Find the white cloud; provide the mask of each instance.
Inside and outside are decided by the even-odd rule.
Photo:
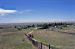
[[[0,8],[0,15],[3,15],[13,13],[18,12],[15,10],[8,10]]]

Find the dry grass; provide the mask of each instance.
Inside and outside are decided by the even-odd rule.
[[[11,30],[8,31],[4,32],[6,31],[2,32],[1,30],[0,37],[0,49],[34,49],[31,43],[27,41],[26,37],[23,36],[25,35],[23,34],[27,32],[24,31],[24,33],[22,31],[9,31]],[[7,29],[6,28],[6,30],[7,30]],[[24,40],[24,41],[23,42],[23,40]]]
[[[35,39],[36,39],[44,43],[49,44],[50,44],[55,47],[61,49],[75,49],[75,26],[69,26],[71,27],[66,27],[62,29],[54,29],[53,31],[49,29],[45,30],[35,30],[31,28],[29,29],[25,29],[21,31],[5,31],[7,32],[3,31],[5,32],[1,31],[0,34],[0,49],[34,49],[31,43],[27,41],[26,37],[25,36],[25,41],[23,41],[24,37],[24,33],[27,33],[33,30],[34,30],[33,34]],[[70,33],[71,33],[71,34],[70,35]]]
[[[48,29],[48,30],[37,30],[37,31],[34,31],[33,35],[34,34],[34,36],[38,40],[48,44],[50,43],[52,46],[59,48],[59,49],[75,49],[75,35],[72,35],[72,34],[65,34],[65,33],[61,33],[61,31],[56,31],[61,29],[57,29],[57,30],[52,31]],[[70,33],[71,31],[73,32],[75,32],[75,30],[72,29],[72,30],[70,29]],[[64,29],[63,32],[64,32]],[[69,30],[68,31],[69,31]],[[73,31],[72,31],[73,30]]]

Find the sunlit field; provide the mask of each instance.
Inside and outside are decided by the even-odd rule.
[[[69,27],[64,27],[61,29],[55,28],[53,29],[49,28],[51,29],[38,30],[34,31],[33,36],[34,34],[35,39],[36,39],[43,42],[43,43],[48,44],[52,44],[50,45],[60,49],[75,49],[75,26],[67,26]]]
[[[24,34],[27,33],[32,32],[30,31],[34,31],[32,33],[34,38],[39,41],[48,45],[50,44],[52,46],[59,49],[75,49],[75,26],[74,25],[70,25],[66,27],[60,26],[62,27],[50,27],[47,29],[36,29],[35,27],[31,27],[26,29],[17,30],[19,29],[12,27],[10,28],[0,29],[0,49],[35,49],[32,43],[28,40]]]
[[[0,30],[0,49],[34,49],[31,43],[29,42],[28,41],[26,37],[25,38],[24,33],[27,33],[24,31],[25,32],[19,31],[18,31],[15,29],[4,29],[2,30],[4,31]],[[6,30],[6,31],[5,32],[5,30]]]

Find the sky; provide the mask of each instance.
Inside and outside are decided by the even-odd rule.
[[[75,21],[75,0],[0,0],[0,23],[17,23],[32,22],[60,22],[69,21],[67,22]]]

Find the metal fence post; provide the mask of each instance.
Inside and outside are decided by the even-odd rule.
[[[50,43],[49,45],[49,49],[51,48]]]
[[[41,43],[41,49],[42,49],[42,41]]]

